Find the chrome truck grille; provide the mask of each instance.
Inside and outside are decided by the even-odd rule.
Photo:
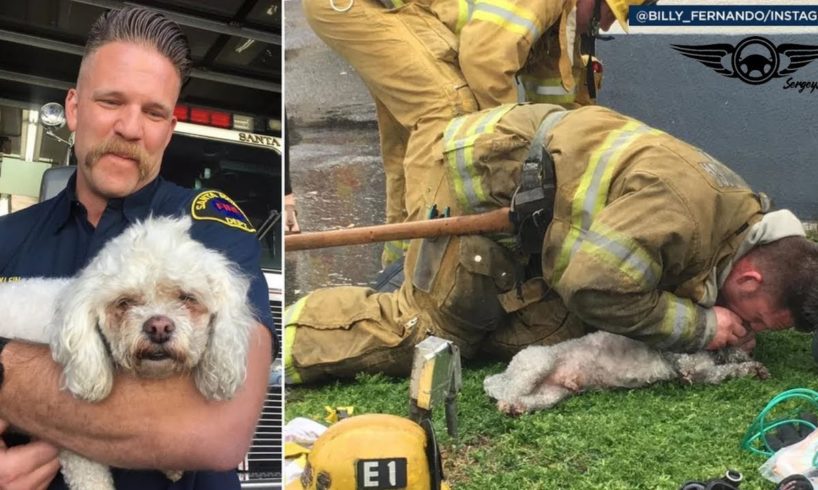
[[[282,314],[282,301],[271,301],[270,304],[276,327],[279,350],[279,354],[274,361],[266,398],[260,419],[255,432],[250,449],[239,469],[239,475],[243,489],[281,489],[283,480],[282,463],[283,459],[282,447],[283,405],[282,371],[280,353],[282,330],[281,326]]]

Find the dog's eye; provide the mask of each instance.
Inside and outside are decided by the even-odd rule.
[[[179,300],[185,303],[192,304],[197,304],[198,302],[197,298],[192,294],[183,292],[179,294]]]
[[[125,297],[121,297],[123,298],[119,298],[116,302],[116,307],[120,309],[125,310],[135,305],[135,300],[131,298]]]

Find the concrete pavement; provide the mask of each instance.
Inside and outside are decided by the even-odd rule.
[[[379,224],[384,222],[384,176],[380,156],[374,104],[365,86],[352,68],[321,41],[312,31],[304,18],[300,0],[286,0],[285,5],[285,96],[291,136],[290,161],[291,180],[296,197],[300,224],[303,231],[318,231],[343,227]],[[288,253],[285,258],[286,302],[290,304],[306,293],[318,287],[337,285],[366,285],[375,277],[380,267],[380,245],[356,246]]]
[[[285,5],[285,69],[284,94],[288,116],[298,127],[313,126],[332,126],[348,123],[354,126],[363,123],[375,124],[375,111],[374,104],[366,88],[352,67],[337,55],[315,35],[305,20],[300,0],[286,0]]]

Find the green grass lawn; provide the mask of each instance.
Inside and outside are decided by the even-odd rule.
[[[811,337],[793,332],[776,332],[760,336],[755,357],[766,364],[772,375],[769,380],[746,379],[734,380],[718,386],[683,386],[672,381],[641,389],[588,393],[569,399],[553,409],[513,419],[498,412],[481,388],[484,376],[504,370],[503,363],[465,364],[463,375],[464,386],[458,401],[460,439],[456,441],[446,436],[442,408],[435,416],[435,428],[442,445],[447,479],[455,489],[629,489],[677,489],[685,480],[704,480],[723,474],[727,467],[741,471],[745,478],[740,489],[771,489],[775,486],[761,477],[757,469],[766,459],[738,448],[748,426],[771,398],[785,390],[798,387],[818,389],[818,369],[810,354]],[[301,416],[321,421],[325,415],[324,406],[355,406],[355,414],[374,413],[408,414],[408,381],[380,376],[360,376],[355,380],[310,387],[291,387],[286,390],[286,420]]]

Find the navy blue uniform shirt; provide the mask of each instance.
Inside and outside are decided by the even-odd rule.
[[[88,224],[85,207],[75,199],[75,175],[69,181],[66,189],[50,200],[0,218],[0,282],[33,277],[69,277],[74,275],[96,255],[108,240],[118,235],[131,224],[150,215],[159,216],[192,215],[191,236],[206,246],[219,251],[239,266],[246,275],[252,278],[248,294],[258,320],[274,334],[274,327],[269,305],[267,285],[259,267],[260,250],[254,231],[244,215],[226,195],[213,191],[201,192],[183,188],[159,178],[127,198],[110,200],[96,228]],[[179,482],[171,483],[160,471],[142,471],[113,469],[116,488],[122,490],[145,490],[162,489],[185,490],[227,490],[240,488],[235,471],[228,472],[188,471]],[[59,474],[52,483],[49,489],[67,489]]]

